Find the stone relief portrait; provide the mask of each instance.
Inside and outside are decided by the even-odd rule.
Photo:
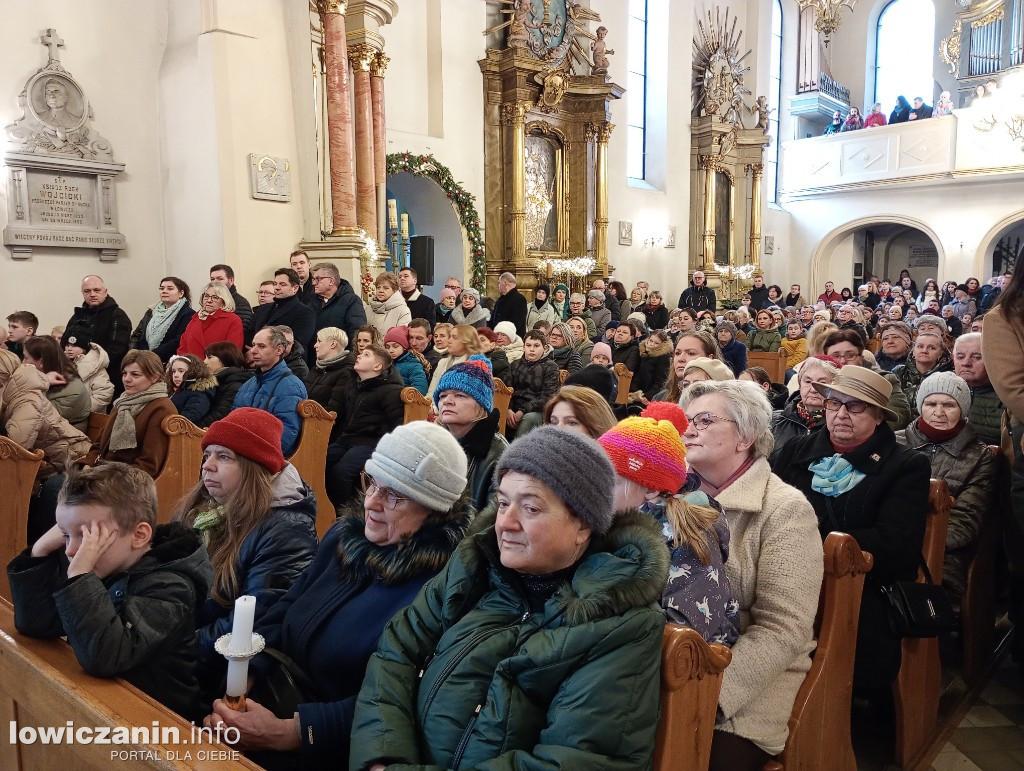
[[[72,81],[55,74],[50,74],[35,81],[31,88],[30,103],[35,117],[42,123],[50,128],[67,130],[81,127],[86,119],[82,93]]]

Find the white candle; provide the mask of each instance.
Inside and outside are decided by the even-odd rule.
[[[396,228],[398,223],[397,214],[397,203],[396,199],[392,198],[387,201],[388,220],[389,226],[392,229]]]
[[[401,237],[406,240],[409,236],[409,225],[408,214],[403,212],[401,216]]]
[[[244,653],[251,649],[251,641],[254,623],[255,605],[255,596],[244,595],[237,598],[235,603],[233,620],[232,635],[229,647],[230,653]]]
[[[244,696],[246,692],[247,680],[247,672],[249,663],[249,659],[229,659],[227,670],[227,682],[225,691],[227,696],[236,697]]]

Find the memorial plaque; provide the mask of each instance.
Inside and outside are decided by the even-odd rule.
[[[51,28],[41,40],[49,52],[47,64],[29,77],[19,97],[24,116],[4,129],[13,149],[4,156],[8,170],[8,223],[3,232],[3,240],[15,259],[29,259],[35,246],[83,248],[98,250],[102,261],[116,260],[118,251],[126,246],[125,237],[118,231],[114,180],[124,169],[124,164],[114,163],[111,145],[92,128],[93,115],[84,91],[60,62],[59,49],[64,43]]]

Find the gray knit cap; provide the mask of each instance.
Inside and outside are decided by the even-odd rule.
[[[416,421],[399,426],[380,439],[370,459],[366,462],[365,470],[378,483],[414,500],[430,510],[437,512],[448,512],[461,497],[467,486],[468,458],[456,439],[444,428],[426,421]]]
[[[551,490],[567,507],[572,514],[597,535],[603,535],[611,526],[614,514],[614,470],[602,448],[594,439],[576,432],[545,426],[536,429],[512,442],[501,456],[496,471],[496,476],[499,481],[507,471],[518,471],[533,477]]]
[[[928,376],[922,381],[918,391],[916,404],[918,415],[922,412],[923,403],[928,396],[936,394],[945,394],[956,400],[960,408],[962,419],[966,419],[970,412],[972,401],[971,391],[966,381],[952,372],[939,372]]]
[[[933,314],[923,314],[917,318],[916,325],[918,329],[923,324],[929,323],[936,325],[941,328],[944,333],[948,333],[948,326],[946,320]]]

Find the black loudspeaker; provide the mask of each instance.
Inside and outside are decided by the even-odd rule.
[[[411,247],[410,256],[410,266],[417,274],[418,283],[422,286],[434,286],[434,237],[429,235],[424,236],[413,236],[410,240]]]

